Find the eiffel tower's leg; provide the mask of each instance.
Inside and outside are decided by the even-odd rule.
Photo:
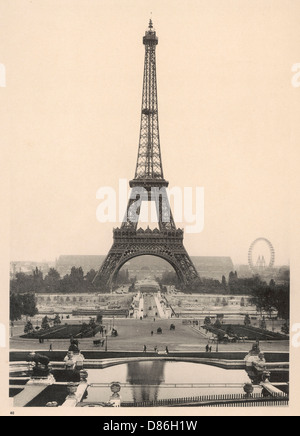
[[[148,196],[147,191],[142,187],[137,186],[132,189],[128,203],[126,212],[121,228],[124,229],[129,229],[136,230],[137,228],[141,211],[141,205],[143,201],[148,201]]]
[[[115,252],[115,247],[113,246],[107,256],[102,265],[100,269],[96,275],[93,281],[93,284],[101,288],[109,289],[111,286],[112,282],[111,278],[119,262],[122,255],[123,254]]]
[[[183,246],[183,253],[175,255],[177,261],[180,266],[180,268],[183,272],[184,276],[184,281],[187,286],[195,284],[196,285],[201,283],[198,273],[194,265],[186,251]]]
[[[159,188],[155,188],[151,190],[152,200],[154,200],[156,205],[157,217],[158,215],[159,228],[161,231],[176,230],[176,226],[173,217],[168,197],[166,187]]]

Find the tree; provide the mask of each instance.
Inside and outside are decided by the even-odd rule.
[[[286,321],[284,325],[283,325],[281,329],[282,333],[286,334],[287,335],[291,334],[290,333],[290,330],[289,323]]]
[[[81,267],[77,268],[76,267],[72,267],[70,274],[65,275],[61,281],[60,279],[60,288],[61,292],[66,293],[82,292],[87,290],[89,284],[84,278],[84,273],[82,268]]]
[[[70,280],[73,288],[77,290],[82,290],[84,285],[84,275],[83,270],[81,267],[77,268],[76,267],[72,267],[70,275]]]
[[[93,269],[92,269],[86,274],[85,279],[88,283],[90,285],[92,284],[94,280],[96,275],[96,271]]]
[[[26,325],[25,324],[24,333],[27,334],[32,333],[34,330],[33,325],[31,321],[28,321]]]
[[[246,326],[250,326],[251,324],[251,319],[249,314],[248,313],[245,317],[244,321],[244,325]]]
[[[236,278],[235,274],[232,270],[229,275],[229,284],[232,282],[234,282]]]
[[[97,328],[97,323],[96,325],[95,319],[91,318],[90,322],[89,323],[89,329],[91,329],[93,333],[93,336],[95,336]]]
[[[215,301],[215,305],[216,307],[220,306],[221,301],[219,297],[217,297]]]
[[[222,279],[222,286],[225,288],[223,289],[227,289],[227,283],[226,278],[223,274]]]
[[[58,281],[62,278],[61,277],[58,271],[54,268],[50,268],[50,269],[46,277],[45,278],[47,277],[52,279],[53,280]]]
[[[214,325],[216,328],[221,328],[222,327],[222,323],[221,323],[220,319],[217,319]]]
[[[206,326],[210,326],[212,323],[211,318],[208,316],[207,316],[204,321],[204,325]]]
[[[44,282],[43,275],[42,271],[39,270],[37,266],[35,270],[33,270],[33,281],[32,288],[30,291],[38,292],[42,292],[44,289]]]
[[[13,290],[18,293],[25,293],[32,292],[34,287],[33,282],[33,275],[28,275],[24,273],[20,272],[16,274],[16,278],[11,283],[11,290]]]
[[[282,285],[284,286],[280,286],[276,287],[275,292],[275,297],[274,295],[275,302],[274,304],[278,313],[278,317],[287,321],[289,321],[290,317],[290,292],[289,285]]]
[[[260,327],[262,330],[266,330],[267,328],[265,317],[263,317],[260,321]]]
[[[225,296],[222,301],[222,305],[225,307],[226,306],[228,306],[228,302],[225,298]]]
[[[285,284],[289,284],[290,282],[290,270],[285,267],[284,266],[279,272],[278,280],[284,282]]]
[[[36,305],[36,301],[33,294],[26,294],[22,295],[11,293],[10,296],[10,321],[13,322],[21,319],[22,315],[29,317],[34,317],[38,312]]]
[[[11,293],[10,296],[10,321],[13,322],[21,319],[23,313],[22,308],[22,304],[21,297],[18,295]]]
[[[48,317],[47,316],[43,318],[42,323],[42,329],[44,330],[48,330],[50,329],[50,325]]]
[[[128,291],[131,292],[135,292],[136,288],[135,290],[135,282],[133,282],[129,288]]]
[[[100,314],[98,314],[96,320],[96,321],[98,324],[102,324],[103,320],[103,316]]]
[[[52,268],[51,267],[48,273],[45,277],[44,281],[45,287],[47,292],[55,292],[59,291],[60,287],[60,282],[61,278],[60,275],[56,269]]]
[[[23,315],[31,317],[34,317],[37,313],[38,315],[38,310],[36,306],[36,300],[34,295],[32,294],[24,294],[26,295],[22,295],[22,309]]]
[[[61,324],[61,319],[59,315],[57,314],[55,317],[53,322],[55,326],[57,326]]]
[[[270,288],[275,288],[276,284],[274,280],[275,279],[271,279],[269,285]]]

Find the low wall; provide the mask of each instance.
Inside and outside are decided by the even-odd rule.
[[[219,359],[230,360],[243,360],[248,353],[246,352],[220,352],[218,353],[214,352],[210,353],[200,352],[170,352],[169,357],[184,358]],[[86,359],[108,359],[131,358],[140,357],[145,359],[145,354],[142,352],[119,352],[107,351],[109,352],[101,351],[88,351],[80,350]],[[289,352],[265,352],[264,354],[267,362],[289,362]],[[34,350],[38,353],[49,357],[51,361],[63,361],[68,351],[55,351],[51,352],[42,350]],[[10,351],[10,362],[21,362],[26,361],[30,351]],[[146,357],[158,358],[163,356],[155,353],[148,352]]]

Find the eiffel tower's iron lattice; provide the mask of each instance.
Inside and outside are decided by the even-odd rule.
[[[200,283],[200,278],[183,244],[183,231],[176,228],[169,202],[166,189],[169,184],[164,178],[161,154],[159,131],[156,69],[156,47],[159,41],[153,28],[152,20],[150,20],[149,26],[142,41],[145,46],[144,75],[139,145],[136,169],[134,179],[130,181],[131,193],[126,212],[121,228],[113,229],[114,239],[113,245],[95,278],[94,283],[110,288],[117,276],[119,271],[126,262],[135,257],[145,255],[152,255],[160,257],[172,265],[183,287],[188,287]],[[159,229],[138,229],[142,201],[155,201]]]

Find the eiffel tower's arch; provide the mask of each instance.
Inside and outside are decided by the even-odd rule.
[[[152,247],[147,247],[141,251],[140,249],[135,252],[129,253],[123,256],[111,276],[111,281],[110,285],[114,284],[117,278],[119,271],[130,261],[138,257],[148,256],[152,256],[157,257],[167,262],[173,269],[176,274],[178,279],[180,283],[184,283],[184,272],[181,270],[180,265],[178,265],[175,259],[173,259],[171,255],[164,250],[160,253],[153,252]]]

